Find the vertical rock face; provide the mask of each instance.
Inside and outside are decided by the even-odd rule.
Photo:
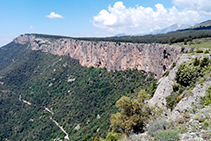
[[[55,39],[41,38],[37,38],[33,35],[22,35],[17,38],[13,40],[17,43],[24,44],[30,42],[32,50],[40,50],[45,52],[49,52],[55,55],[68,55],[73,58],[79,60],[81,65],[89,67],[91,66],[96,67],[107,68],[108,71],[120,71],[130,69],[136,69],[144,71],[148,73],[153,71],[158,78],[159,79],[162,75],[162,74],[168,67],[170,65],[174,62],[181,53],[181,48],[178,46],[174,46],[158,44],[145,44],[123,43],[118,44],[114,42],[97,42],[83,41],[71,39]]]

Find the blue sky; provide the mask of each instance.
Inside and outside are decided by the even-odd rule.
[[[211,0],[144,0],[123,0],[119,1],[115,0],[0,0],[0,46],[4,45],[21,34],[30,33],[37,33],[69,36],[74,37],[101,37],[112,36],[120,33],[133,34],[137,34],[148,33],[156,29],[164,28],[175,23],[190,24],[201,22],[205,20],[211,19]]]

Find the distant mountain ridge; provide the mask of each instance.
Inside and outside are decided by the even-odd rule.
[[[132,36],[140,36],[150,34],[156,35],[157,34],[163,34],[174,31],[185,29],[191,28],[193,25],[185,24],[180,24],[176,23],[178,24],[174,24],[163,29],[158,29],[153,31],[149,33],[145,33],[133,35],[129,35],[125,33],[122,33],[114,35],[113,37],[117,37]]]
[[[206,20],[208,21],[205,21],[192,27],[192,28],[205,27],[211,26],[211,20]]]
[[[174,24],[166,28],[162,29],[155,30],[152,32],[150,33],[154,35],[157,34],[167,33],[173,31],[185,29],[193,27],[191,26],[193,25],[185,24]]]

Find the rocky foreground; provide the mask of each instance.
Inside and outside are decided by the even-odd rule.
[[[179,133],[179,140],[184,141],[202,141],[211,139],[211,106],[204,106],[201,102],[202,98],[205,97],[207,89],[211,86],[211,76],[203,78],[200,82],[196,82],[198,83],[192,87],[186,89],[181,95],[181,99],[176,105],[172,111],[166,108],[166,98],[170,95],[173,90],[172,86],[176,83],[175,78],[177,69],[181,63],[186,62],[192,62],[196,57],[201,59],[205,57],[210,58],[209,54],[197,54],[194,53],[190,54],[182,54],[176,62],[176,67],[171,69],[168,76],[162,77],[158,83],[158,87],[152,99],[147,102],[151,105],[154,105],[156,102],[159,107],[162,107],[165,112],[162,117],[158,118],[160,119],[152,122],[165,122],[169,124],[169,130],[173,130]],[[134,141],[149,141],[154,140],[154,136],[150,135],[149,130],[144,133],[140,134],[131,134],[128,140],[123,138],[122,137],[121,141],[127,140]]]

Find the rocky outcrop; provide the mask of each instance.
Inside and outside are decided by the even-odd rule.
[[[157,104],[157,106],[162,107],[165,109],[166,109],[166,97],[170,95],[173,90],[172,86],[177,82],[175,80],[177,68],[180,64],[184,62],[193,62],[196,57],[199,58],[209,57],[210,59],[210,56],[205,54],[182,54],[184,55],[180,56],[176,62],[176,67],[170,70],[169,76],[163,77],[158,81],[158,86],[155,93],[154,92],[154,96],[148,101],[149,105],[153,106],[156,102]],[[187,96],[180,100],[178,104],[174,107],[173,111],[168,113],[169,114],[169,118],[174,119],[179,118],[176,116],[180,113],[186,112],[193,108],[193,104],[191,103],[195,103],[196,104],[200,102],[201,98],[201,97],[205,97],[207,88],[211,85],[211,78],[206,78],[203,83],[199,84],[195,84],[197,85],[190,91],[191,93]],[[183,92],[183,93],[187,93],[187,90]]]
[[[68,55],[73,58],[79,60],[81,65],[89,67],[93,66],[94,67],[107,68],[108,71],[120,71],[130,69],[136,69],[141,70],[148,73],[153,72],[159,78],[161,77],[162,73],[168,69],[168,66],[174,62],[182,52],[180,46],[174,46],[158,44],[144,44],[126,43],[104,42],[94,42],[77,40],[65,38],[58,39],[38,38],[34,35],[22,35],[15,39],[14,38],[15,43],[24,44],[29,42],[32,50],[40,50],[44,52],[49,52],[55,55]]]

